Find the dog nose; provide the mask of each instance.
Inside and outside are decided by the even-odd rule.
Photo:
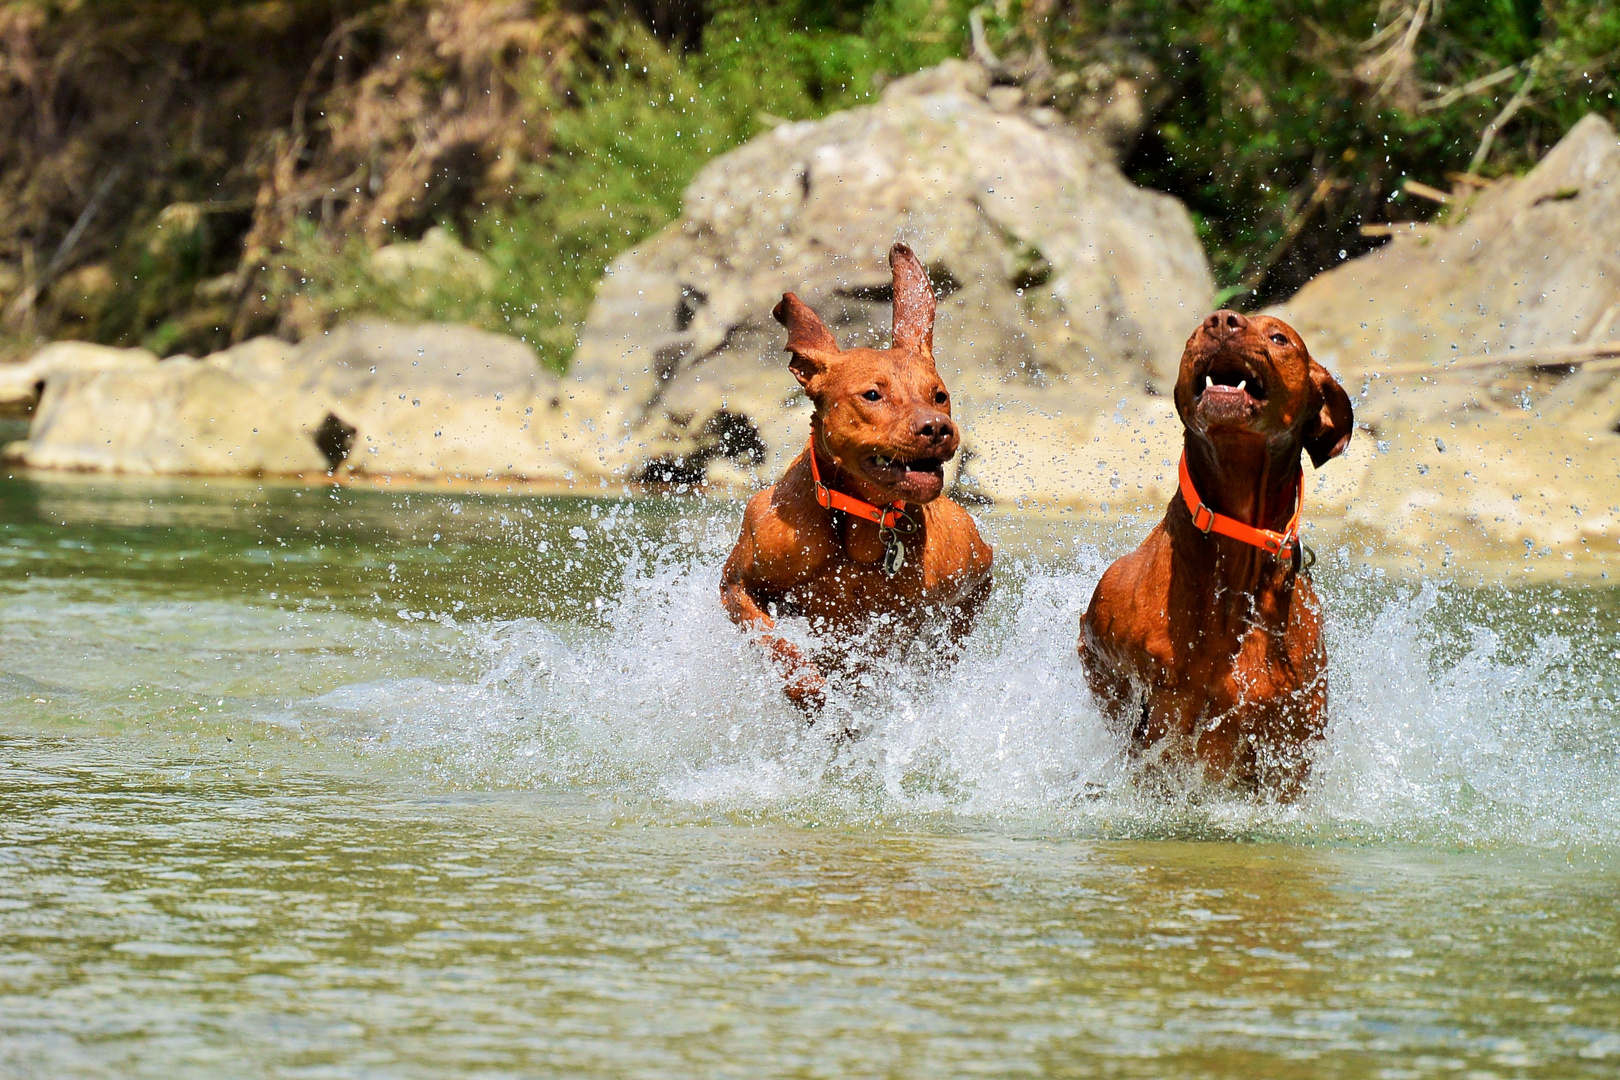
[[[913,433],[915,437],[935,443],[942,443],[954,437],[956,433],[953,421],[941,412],[921,416],[914,422]]]
[[[1249,323],[1245,316],[1235,311],[1224,309],[1210,315],[1204,320],[1203,328],[1210,333],[1223,336],[1238,332],[1247,328]]]

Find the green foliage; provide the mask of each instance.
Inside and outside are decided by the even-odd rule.
[[[1614,117],[1620,54],[1620,8],[1606,0],[1237,0],[1086,0],[1066,5],[1026,4],[1024,32],[1044,42],[1058,67],[1079,71],[1111,47],[1138,52],[1157,70],[1159,106],[1126,166],[1133,180],[1183,197],[1193,212],[1227,295],[1245,294],[1254,305],[1286,295],[1318,271],[1371,246],[1358,229],[1364,224],[1431,216],[1436,206],[1411,200],[1400,187],[1408,177],[1444,189],[1450,174],[1468,171],[1486,129],[1533,76],[1522,106],[1503,124],[1478,171],[1486,177],[1526,169],[1581,116],[1593,110]],[[1458,93],[1495,72],[1502,81]]]

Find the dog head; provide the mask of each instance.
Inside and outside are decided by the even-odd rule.
[[[1247,316],[1224,309],[1208,316],[1192,334],[1185,347],[1174,395],[1178,413],[1189,432],[1216,447],[1262,441],[1275,454],[1296,457],[1303,448],[1317,468],[1342,453],[1353,432],[1353,410],[1348,396],[1331,374],[1311,357],[1299,335],[1283,321],[1265,315]]]
[[[790,331],[786,347],[792,357],[788,366],[814,404],[813,430],[855,490],[849,492],[877,505],[902,500],[917,505],[937,498],[943,490],[943,468],[959,447],[959,433],[951,417],[950,395],[936,371],[932,350],[935,298],[924,267],[908,246],[896,243],[889,254],[894,286],[892,346],[885,350],[861,348],[842,350],[817,314],[792,293],[786,293],[772,315]]]

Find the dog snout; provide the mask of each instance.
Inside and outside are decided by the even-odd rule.
[[[1218,337],[1224,337],[1240,332],[1248,327],[1250,321],[1238,312],[1227,309],[1223,309],[1208,316],[1203,323],[1203,329],[1209,333]]]
[[[955,440],[957,434],[955,426],[950,417],[942,413],[927,413],[919,416],[914,420],[912,434],[919,441],[938,446],[942,446]]]

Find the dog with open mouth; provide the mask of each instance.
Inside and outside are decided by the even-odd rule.
[[[1154,773],[1197,773],[1204,782],[1245,789],[1287,801],[1299,796],[1308,777],[1311,753],[1325,731],[1327,692],[1320,601],[1312,585],[1298,532],[1303,494],[1302,452],[1318,467],[1345,451],[1354,427],[1351,402],[1334,377],[1311,357],[1299,335],[1282,320],[1222,310],[1206,317],[1185,346],[1173,399],[1185,429],[1178,490],[1163,519],[1138,549],[1114,562],[1101,577],[1082,622],[1079,649],[1092,691],[1107,714],[1129,728],[1133,753]]]
[[[721,598],[733,622],[756,634],[784,675],[787,697],[811,714],[823,703],[826,675],[822,665],[773,631],[780,616],[802,615],[828,639],[849,638],[876,621],[903,634],[939,619],[952,641],[968,634],[991,587],[992,552],[965,509],[943,495],[945,465],[958,450],[960,435],[951,415],[951,397],[937,371],[933,354],[934,293],[923,265],[907,245],[896,243],[889,253],[894,292],[892,345],[887,349],[841,348],[818,315],[790,291],[772,313],[788,329],[789,368],[814,405],[808,444],[775,485],[757,494],[747,505],[738,541],[722,572]]]

